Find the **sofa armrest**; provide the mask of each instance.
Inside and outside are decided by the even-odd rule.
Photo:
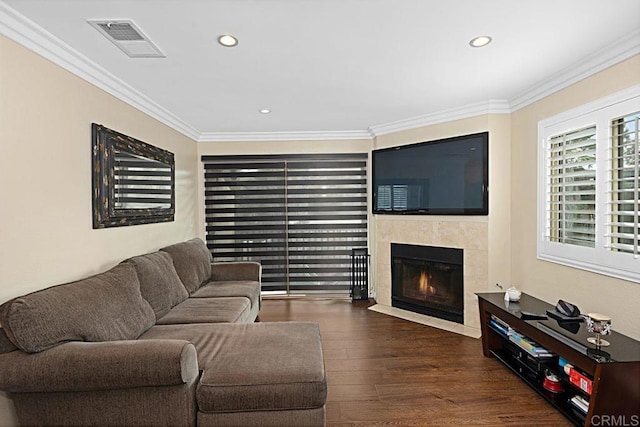
[[[245,261],[240,262],[213,262],[211,265],[211,272],[210,281],[261,281],[261,264],[257,262]]]
[[[178,385],[192,382],[199,374],[195,347],[187,341],[177,340],[129,340],[105,342],[69,342],[38,353],[28,354],[21,351],[16,351],[0,355],[0,389],[9,392],[56,392],[109,390],[127,388]]]

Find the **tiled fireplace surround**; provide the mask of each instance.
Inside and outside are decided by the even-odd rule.
[[[488,223],[486,219],[462,220],[460,216],[453,220],[439,220],[422,217],[402,218],[380,215],[375,219],[376,247],[373,256],[375,272],[376,292],[376,300],[383,312],[388,312],[387,307],[391,308],[391,243],[401,243],[419,245],[458,248],[464,250],[464,326],[417,314],[410,313],[410,318],[457,332],[464,333],[464,329],[479,330],[479,314],[475,292],[487,292],[489,258],[488,243]]]

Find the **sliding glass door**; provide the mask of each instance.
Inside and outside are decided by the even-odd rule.
[[[205,175],[205,195],[206,239],[215,261],[255,260],[263,265],[263,291],[278,291],[289,294],[304,293],[340,293],[348,291],[351,248],[367,247],[367,154],[340,154],[336,155],[236,156],[203,156]]]

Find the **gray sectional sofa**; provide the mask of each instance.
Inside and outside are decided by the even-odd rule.
[[[325,421],[326,381],[318,324],[298,322],[255,323],[260,307],[260,265],[252,262],[230,263],[212,263],[209,251],[199,238],[165,247],[157,252],[131,258],[103,273],[81,280],[41,290],[6,302],[0,308],[0,388],[13,400],[20,425],[203,426],[323,426]]]

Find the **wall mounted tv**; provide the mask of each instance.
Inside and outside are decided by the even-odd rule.
[[[373,189],[373,214],[464,215],[488,215],[488,132],[474,134],[372,151]]]

